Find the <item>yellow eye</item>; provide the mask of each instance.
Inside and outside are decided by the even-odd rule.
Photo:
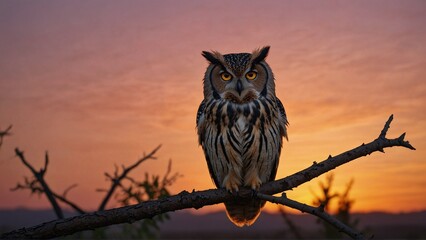
[[[253,80],[257,77],[257,73],[253,71],[251,71],[246,74],[246,78],[249,80]]]
[[[232,77],[231,74],[227,73],[228,72],[224,72],[220,75],[222,79],[222,80],[227,81],[231,80]]]

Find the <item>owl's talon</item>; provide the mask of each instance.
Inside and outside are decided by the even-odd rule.
[[[234,193],[234,192],[238,193],[239,189],[238,185],[234,183],[227,182],[225,185],[225,188],[229,191],[227,192]]]
[[[262,183],[262,182],[259,177],[257,173],[253,173],[247,176],[246,177],[246,186],[250,187],[253,190],[258,190],[260,187]]]
[[[253,184],[252,184],[251,188],[253,189],[251,190],[256,190],[260,188],[261,184],[260,180],[259,182],[257,182]]]
[[[230,172],[225,178],[223,182],[223,187],[225,187],[229,192],[234,193],[232,192],[237,192],[239,191],[239,187],[241,183],[239,178],[237,177],[238,175],[234,172]]]
[[[238,188],[232,189],[228,189],[226,186],[225,188],[229,193],[233,194],[234,193],[238,193],[239,191],[239,189]]]
[[[239,191],[237,190],[235,191],[231,191],[230,193],[235,197],[237,197],[239,195]]]

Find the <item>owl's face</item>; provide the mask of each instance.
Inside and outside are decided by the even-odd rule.
[[[269,91],[274,91],[273,77],[269,67],[264,60],[268,53],[270,47],[266,47],[255,51],[251,54],[247,53],[227,54],[223,55],[217,52],[203,52],[203,55],[210,63],[205,75],[204,84],[204,93],[206,98],[212,97],[216,99],[224,99],[235,103],[242,104],[247,103],[258,98],[262,95],[266,96]]]

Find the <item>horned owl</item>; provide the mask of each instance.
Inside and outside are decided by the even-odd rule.
[[[225,188],[230,191],[236,191],[243,186],[256,190],[264,183],[275,180],[282,144],[282,137],[288,138],[286,129],[288,122],[284,108],[280,100],[276,97],[273,73],[269,66],[265,61],[269,51],[269,46],[260,49],[256,50],[251,53],[222,54],[216,51],[211,52],[203,51],[202,55],[208,60],[209,64],[204,77],[204,98],[199,107],[196,120],[199,142],[203,149],[211,176],[217,188]],[[250,199],[246,200],[234,200],[225,202],[227,214],[230,220],[237,226],[251,225],[257,218],[265,202],[257,199]]]

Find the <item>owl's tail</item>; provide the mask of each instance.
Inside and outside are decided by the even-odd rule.
[[[254,223],[259,216],[261,208],[265,205],[265,201],[257,199],[239,199],[235,200],[232,200],[225,202],[225,205],[228,218],[236,225],[239,227],[243,227],[244,225],[249,226]]]

